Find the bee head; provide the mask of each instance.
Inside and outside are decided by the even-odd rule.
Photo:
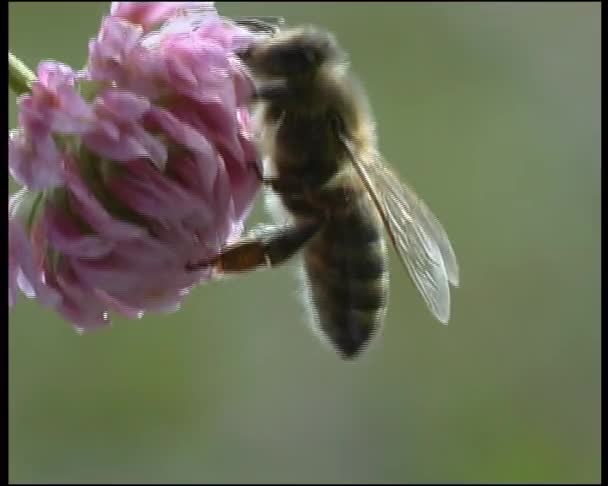
[[[294,30],[284,31],[271,38],[254,44],[240,54],[241,58],[256,75],[268,77],[308,77],[314,75],[323,65],[341,60],[341,52],[335,40],[331,34],[311,28]]]

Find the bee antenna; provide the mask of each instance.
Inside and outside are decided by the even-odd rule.
[[[286,23],[283,17],[267,16],[257,17],[241,17],[234,19],[234,23],[248,30],[253,33],[258,33],[274,35],[279,32],[280,28]]]

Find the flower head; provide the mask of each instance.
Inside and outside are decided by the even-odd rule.
[[[9,304],[14,304],[17,290],[55,309],[81,330],[109,323],[108,310],[134,319],[147,311],[174,311],[190,288],[209,277],[209,271],[187,272],[185,264],[210,258],[227,242],[239,236],[259,183],[249,164],[257,159],[251,137],[247,102],[254,88],[246,70],[234,52],[253,40],[252,34],[219,17],[211,2],[114,2],[109,16],[103,19],[99,35],[90,42],[87,67],[77,74],[70,67],[51,61],[40,63],[31,91],[19,99],[19,127],[9,135],[9,168],[14,179],[25,186],[9,200]]]

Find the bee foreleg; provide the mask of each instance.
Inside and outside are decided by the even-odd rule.
[[[321,185],[318,181],[314,180],[307,181],[306,179],[295,177],[271,177],[265,176],[257,162],[251,160],[248,164],[254,171],[260,183],[270,188],[275,192],[279,194],[286,194],[291,195],[309,192],[312,192]]]
[[[256,161],[250,161],[247,164],[255,173],[260,183],[272,189],[275,193],[283,195],[303,195],[312,194],[316,195],[322,191],[322,188],[327,179],[311,176],[310,175],[301,177],[293,176],[270,177],[264,175],[260,166]],[[343,191],[350,191],[346,187]]]
[[[276,81],[269,81],[262,85],[258,86],[254,94],[254,99],[271,102],[283,102],[289,100],[293,95],[293,90],[288,86],[286,82],[282,80]]]
[[[266,226],[255,229],[243,239],[227,247],[211,260],[186,265],[186,270],[196,270],[210,266],[214,267],[222,273],[250,271],[262,267],[273,267],[281,264],[291,257],[319,230],[321,223],[316,221],[296,225],[276,226]]]

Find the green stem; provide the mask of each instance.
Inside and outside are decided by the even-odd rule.
[[[19,59],[9,52],[8,54],[9,60],[9,87],[17,96],[29,92],[32,83],[36,78],[35,74],[21,61]]]

